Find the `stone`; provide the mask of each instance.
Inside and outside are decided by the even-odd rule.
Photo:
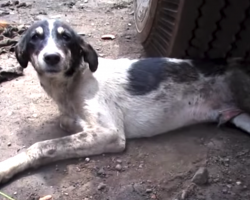
[[[97,188],[98,190],[102,190],[106,188],[106,184],[102,183],[100,183]]]
[[[200,167],[195,174],[192,179],[192,183],[193,182],[198,185],[205,185],[208,181],[208,175],[209,177],[208,172],[208,170],[204,167]]]

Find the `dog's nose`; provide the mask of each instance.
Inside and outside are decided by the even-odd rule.
[[[60,54],[56,53],[48,53],[50,54],[45,54],[44,57],[45,62],[49,65],[55,65],[59,63],[60,61]]]

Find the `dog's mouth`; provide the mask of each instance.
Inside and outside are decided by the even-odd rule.
[[[48,73],[53,73],[51,74],[58,73],[62,70],[54,68],[46,68],[45,72]]]

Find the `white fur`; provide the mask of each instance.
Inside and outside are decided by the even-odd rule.
[[[52,31],[54,27],[54,20],[50,20],[49,23],[49,36],[47,42],[42,50],[38,55],[38,64],[42,70],[46,70],[47,67],[49,67],[44,60],[44,57],[45,53],[50,54],[60,53],[61,59],[58,65],[56,66],[61,70],[62,70],[64,66],[62,65],[65,61],[65,56],[62,50],[57,47],[56,43],[53,38],[52,35]],[[41,28],[40,26],[39,28]]]

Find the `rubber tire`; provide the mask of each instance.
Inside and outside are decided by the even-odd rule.
[[[138,35],[145,50],[148,56],[163,56],[181,58],[213,58],[244,57],[249,59],[250,53],[250,0],[215,0],[217,1],[206,0],[151,0],[151,5],[149,8],[149,14],[144,18],[145,27],[141,30],[137,29]],[[135,19],[136,27],[138,27],[137,12],[137,5],[135,0]]]

